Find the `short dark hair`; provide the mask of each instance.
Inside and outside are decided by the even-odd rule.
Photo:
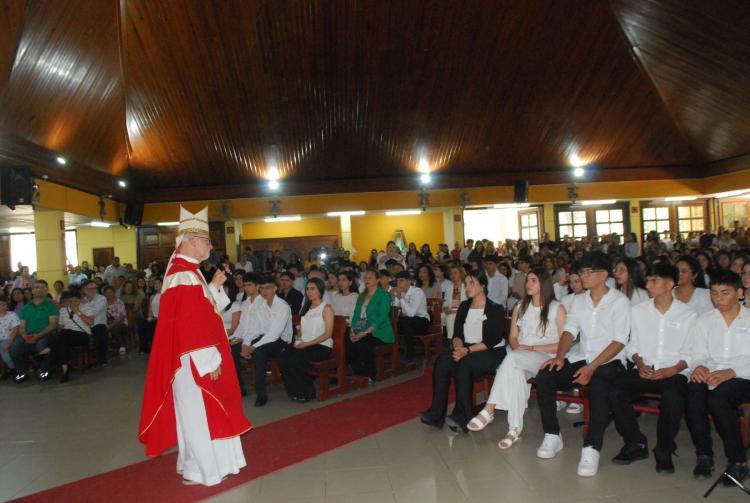
[[[40,279],[36,280],[36,283],[39,284],[41,283],[42,284],[46,287],[44,288],[48,288],[48,284],[46,280],[42,279]]]
[[[4,295],[0,295],[0,303],[4,303],[8,304],[9,302],[8,298]]]
[[[385,263],[386,266],[393,265],[401,265],[399,261],[391,258],[392,259],[388,259]]]
[[[499,256],[495,255],[489,255],[484,258],[485,261],[497,264],[501,261],[501,258]]]
[[[262,285],[268,284],[272,284],[276,285],[275,277],[273,275],[269,274],[262,274],[259,279],[260,279]]]
[[[677,285],[679,273],[678,269],[674,266],[668,263],[664,262],[658,262],[651,265],[647,273],[647,277],[657,277],[665,279],[670,279]]]
[[[386,269],[382,269],[384,270],[381,270],[377,273],[376,274],[380,277],[392,277],[392,274]]]
[[[261,274],[259,273],[252,272],[248,272],[243,275],[243,283],[248,282],[246,283],[262,284],[263,278]]]
[[[591,251],[585,253],[581,259],[580,264],[580,269],[588,268],[596,270],[609,271],[612,267],[612,261],[606,254],[600,251]]]
[[[296,279],[295,278],[293,274],[291,272],[287,271],[284,271],[280,273],[280,277],[286,277],[292,280]]]
[[[396,279],[405,279],[411,281],[412,278],[410,273],[407,271],[402,271],[396,274]]]
[[[711,280],[711,287],[720,285],[729,286],[736,290],[739,289],[744,289],[740,275],[732,271],[726,270],[717,273]]]
[[[78,298],[78,294],[77,296],[73,291],[67,290],[61,294],[60,300],[61,302],[67,300],[74,298]]]

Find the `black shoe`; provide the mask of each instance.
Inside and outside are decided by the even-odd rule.
[[[257,407],[261,407],[265,405],[268,401],[268,396],[266,395],[258,395],[256,398],[254,405]]]
[[[696,465],[693,471],[693,476],[698,479],[706,479],[710,478],[714,469],[714,462],[712,456],[702,455],[698,455],[697,458]]]
[[[50,379],[50,372],[48,371],[42,371],[39,373],[39,377],[40,381],[44,382]]]
[[[742,484],[744,480],[748,475],[748,467],[746,463],[730,463],[727,467],[725,471],[725,475],[723,479],[723,484],[726,486],[733,486],[736,484],[726,476],[732,476],[738,483]]]
[[[466,425],[462,425],[451,416],[450,415],[446,417],[446,423],[451,431],[455,432],[459,432],[468,433],[469,431]]]
[[[436,421],[432,419],[428,412],[421,412],[420,415],[420,420],[423,424],[437,428],[441,430],[443,426],[443,422]]]
[[[247,391],[243,389],[241,391],[241,396],[244,397],[248,395]]]
[[[59,382],[61,383],[65,383],[69,381],[70,377],[70,370],[68,367],[68,370],[64,371],[60,377]]]
[[[17,383],[21,383],[25,381],[27,376],[26,375],[25,373],[19,373],[14,377],[14,381]]]
[[[619,454],[612,459],[612,462],[619,465],[628,465],[635,461],[640,460],[647,459],[649,455],[647,444],[626,444],[621,450]]]
[[[656,473],[674,474],[674,466],[672,460],[672,454],[667,451],[661,451],[654,448],[654,454],[656,462]]]

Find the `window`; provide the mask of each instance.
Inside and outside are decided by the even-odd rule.
[[[536,207],[535,209],[519,212],[520,226],[519,224],[521,237],[525,241],[534,241],[538,242],[540,235],[539,221],[540,221],[539,211]]]
[[[704,231],[704,207],[701,205],[692,205],[690,206],[677,206],[677,212],[678,228],[679,232],[685,235],[689,232],[694,231]]]
[[[615,233],[619,234],[621,237],[624,233],[624,213],[622,209],[597,209],[595,212],[596,234],[599,236]]]
[[[79,265],[78,259],[77,240],[77,232],[74,230],[66,230],[65,233],[66,265],[70,265],[74,266]]]
[[[722,223],[724,227],[730,229],[734,228],[734,222],[738,221],[740,226],[745,226],[750,225],[749,215],[750,201],[734,202],[725,202],[721,201],[721,207]]]
[[[15,269],[17,263],[21,262],[24,266],[28,266],[31,274],[37,271],[37,255],[35,234],[31,233],[29,234],[12,234],[10,237],[10,250],[12,267]]]
[[[573,238],[580,238],[588,235],[586,210],[575,210],[573,211],[558,211],[558,237],[560,239],[566,235]]]
[[[670,216],[669,207],[648,207],[642,209],[642,223],[644,236],[648,234],[652,231],[655,231],[661,235],[666,230],[670,230]]]

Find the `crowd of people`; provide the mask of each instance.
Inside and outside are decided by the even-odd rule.
[[[289,399],[306,403],[317,395],[308,363],[331,358],[334,316],[347,318],[346,355],[352,374],[375,379],[374,348],[395,341],[391,309],[400,308],[396,332],[404,339],[403,361],[415,361],[415,338],[426,333],[434,315],[431,306],[438,303],[449,350],[437,358],[433,371],[433,399],[420,420],[429,425],[464,432],[482,430],[494,421],[495,410],[507,410],[508,432],[498,445],[507,450],[522,437],[524,413],[534,378],[545,437],[536,455],[551,459],[564,447],[556,413],[567,405],[556,402],[556,391],[589,385],[591,418],[578,469],[579,476],[596,474],[604,435],[611,413],[626,444],[613,461],[624,465],[649,456],[646,440],[629,405],[645,391],[662,393],[655,454],[657,471],[673,472],[674,439],[685,416],[698,456],[695,476],[709,476],[714,465],[708,414],[712,415],[733,475],[741,479],[748,475],[735,409],[750,396],[750,304],[743,291],[750,291],[750,242],[746,228],[696,234],[650,233],[640,245],[632,234],[552,241],[545,234],[539,242],[468,240],[465,246],[440,244],[433,255],[430,245],[410,243],[403,251],[392,241],[382,250],[372,250],[367,260],[354,262],[346,249],[313,250],[304,262],[295,253],[269,252],[262,258],[247,249],[235,263],[215,252],[198,269],[209,283],[218,269],[232,273],[222,288],[231,301],[220,313],[229,338],[242,394],[247,395],[242,359],[252,360],[256,407],[268,403],[267,377],[271,359],[277,360]],[[70,270],[67,284],[55,280],[52,290],[21,263],[0,297],[0,351],[8,374],[19,384],[29,377],[29,364],[36,365],[41,381],[59,371],[61,382],[69,381],[74,348],[93,348],[97,365],[106,365],[109,358],[135,348],[147,355],[158,318],[163,269],[156,262],[140,272],[116,258],[107,268],[91,269],[86,262]],[[478,377],[496,375],[486,406],[475,417],[472,411],[472,385]],[[455,380],[456,406],[447,414],[450,382]],[[581,412],[575,403],[566,411]],[[506,315],[512,319],[506,334]]]

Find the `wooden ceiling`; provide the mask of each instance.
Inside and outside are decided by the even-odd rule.
[[[423,157],[430,163],[435,188],[510,183],[524,178],[538,184],[569,181],[571,153],[593,163],[588,179],[621,180],[696,176],[750,166],[750,2],[743,0],[568,0],[422,1],[253,0],[3,0],[0,4],[0,164],[32,164],[37,175],[92,192],[148,201],[257,196],[266,194],[266,170],[277,165],[282,178],[282,194],[418,189],[417,166]],[[59,154],[69,161],[63,167],[54,162]],[[126,190],[116,186],[120,179],[129,181]]]

